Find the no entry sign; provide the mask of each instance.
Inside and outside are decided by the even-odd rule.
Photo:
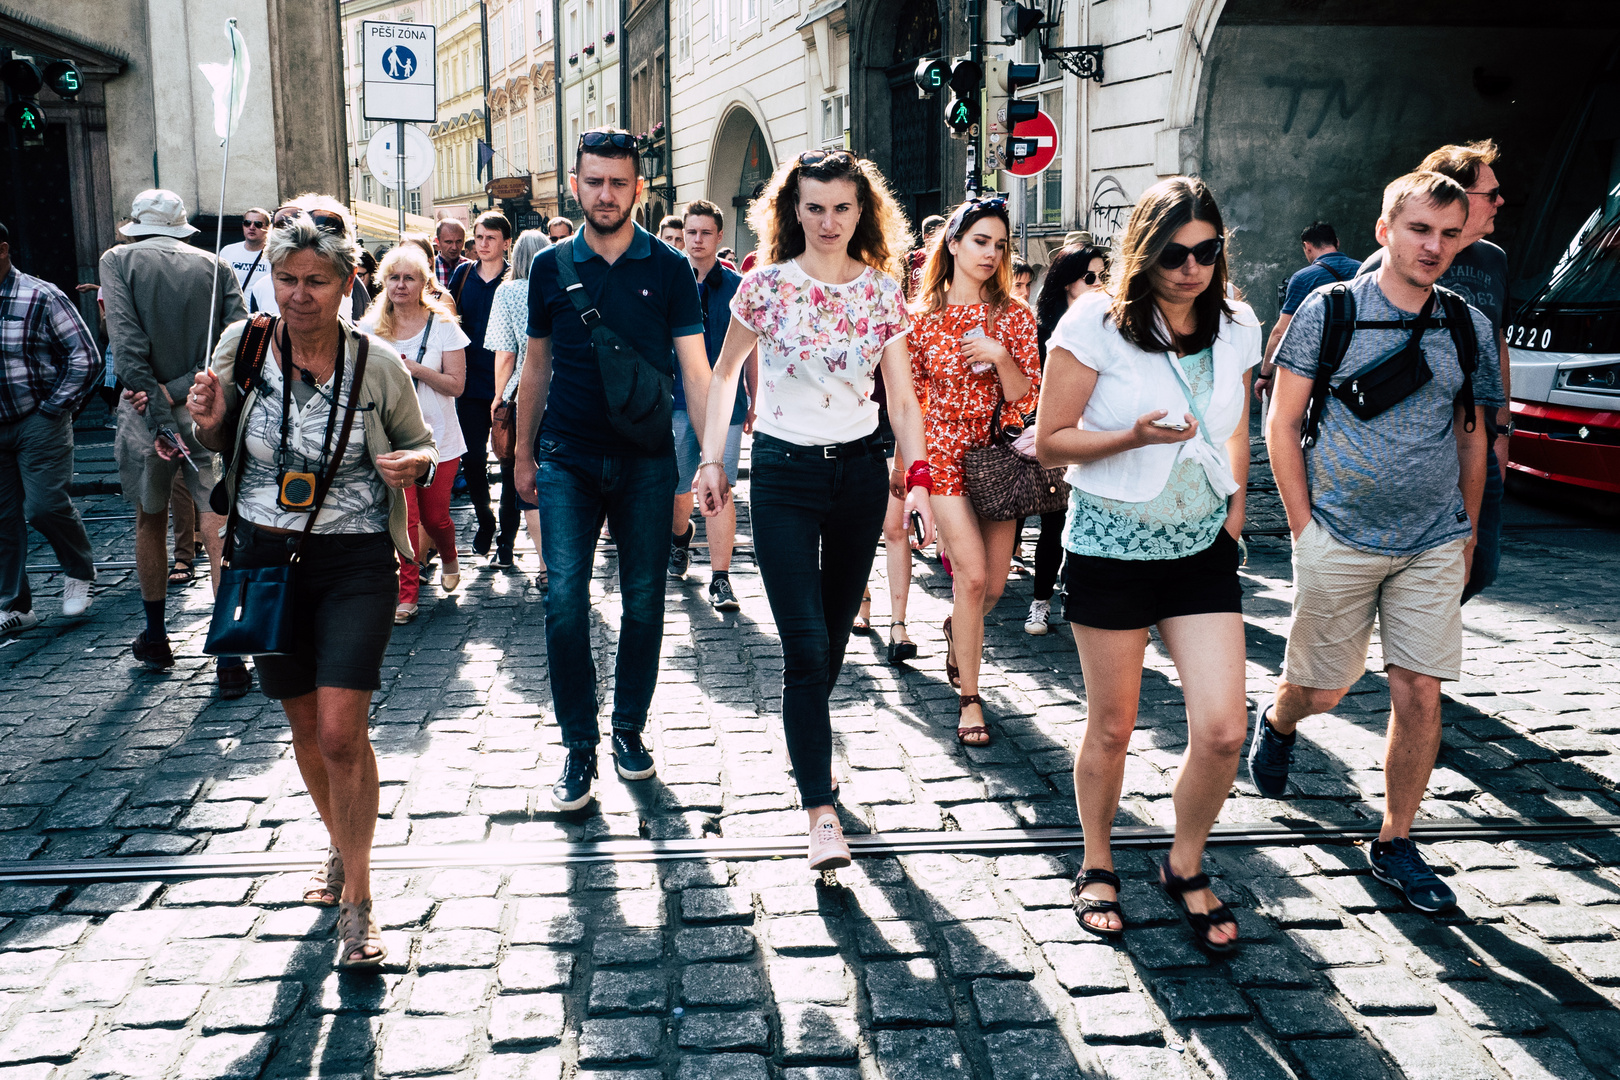
[[[1008,160],[1005,171],[1014,176],[1029,177],[1037,175],[1051,165],[1056,158],[1058,147],[1058,133],[1051,115],[1041,111],[1032,119],[1017,124],[1009,137],[1006,152]]]
[[[431,24],[396,22],[362,21],[363,60],[363,119],[370,121],[398,121],[431,123],[436,121],[436,28]]]

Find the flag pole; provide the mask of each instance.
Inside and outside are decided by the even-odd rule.
[[[237,22],[236,18],[227,18],[227,37],[232,44],[226,111],[226,126],[218,208],[216,223],[215,264],[210,303],[210,322],[209,333],[205,343],[204,369],[209,366],[215,338],[219,281],[218,262],[222,244],[222,237],[231,136],[234,130],[235,78],[238,59],[235,44],[236,37],[234,32]]]

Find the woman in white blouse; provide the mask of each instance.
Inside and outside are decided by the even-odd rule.
[[[1187,749],[1172,791],[1177,833],[1159,872],[1162,885],[1182,906],[1199,948],[1222,953],[1236,948],[1237,921],[1211,890],[1201,867],[1204,844],[1232,785],[1246,734],[1245,641],[1238,573],[1249,455],[1248,413],[1250,369],[1260,360],[1260,327],[1249,307],[1226,296],[1225,228],[1208,187],[1195,178],[1171,178],[1149,188],[1137,202],[1122,240],[1112,292],[1087,293],[1070,305],[1048,340],[1046,379],[1037,422],[1037,452],[1044,466],[1070,465],[1071,497],[1066,532],[1065,617],[1073,624],[1087,695],[1088,724],[1073,775],[1087,847],[1072,898],[1082,929],[1116,939],[1124,926],[1109,844],[1138,707],[1149,628],[1155,626],[1176,667],[1187,712]]]
[[[457,589],[460,579],[454,528],[449,511],[457,461],[466,450],[454,403],[465,386],[465,347],[469,341],[441,290],[427,285],[434,280],[431,267],[417,246],[405,242],[387,253],[377,269],[382,292],[360,325],[396,350],[415,383],[422,416],[431,429],[440,454],[441,467],[430,487],[408,489],[409,525],[417,559],[400,558],[399,596],[395,614],[396,625],[410,622],[418,612],[420,581],[419,562],[423,561],[424,531],[443,559],[441,586],[447,593]]]
[[[784,650],[783,721],[787,748],[810,829],[809,863],[816,870],[847,866],[851,857],[837,817],[829,702],[872,564],[891,490],[921,517],[926,542],[933,536],[924,437],[904,336],[909,322],[896,270],[906,239],[904,219],[877,167],[843,150],[813,150],[780,166],[749,214],[760,241],[761,264],[744,277],[732,302],[732,320],[710,384],[706,434],[695,490],[705,516],[717,516],[731,493],[721,458],[742,362],[759,346],[759,392],[751,454],[751,515],[756,559]],[[887,472],[885,439],[877,433],[879,409],[871,394],[881,362],[899,457],[923,465],[913,484]]]

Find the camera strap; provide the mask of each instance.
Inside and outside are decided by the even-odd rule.
[[[282,407],[280,439],[277,466],[283,467],[289,451],[290,430],[291,379],[290,370],[297,367],[291,361],[290,337],[283,323],[281,343]],[[334,369],[332,378],[333,396],[327,399],[330,405],[328,420],[323,438],[319,469],[323,470],[327,468],[329,450],[338,410],[337,397],[341,395],[344,352],[343,342],[341,336],[334,360]],[[350,393],[351,411],[354,393]],[[316,393],[321,394],[317,386]]]

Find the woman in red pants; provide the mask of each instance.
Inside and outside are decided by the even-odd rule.
[[[409,526],[417,560],[421,560],[423,530],[444,559],[441,587],[448,593],[458,588],[460,577],[454,529],[449,512],[457,461],[466,449],[454,406],[465,385],[465,347],[469,341],[441,290],[427,284],[436,280],[426,258],[414,244],[402,244],[389,251],[377,269],[382,291],[361,324],[396,350],[415,381],[421,411],[439,449],[441,466],[430,488],[407,487]],[[417,614],[420,583],[419,563],[400,557],[399,594],[394,623],[409,623]]]

